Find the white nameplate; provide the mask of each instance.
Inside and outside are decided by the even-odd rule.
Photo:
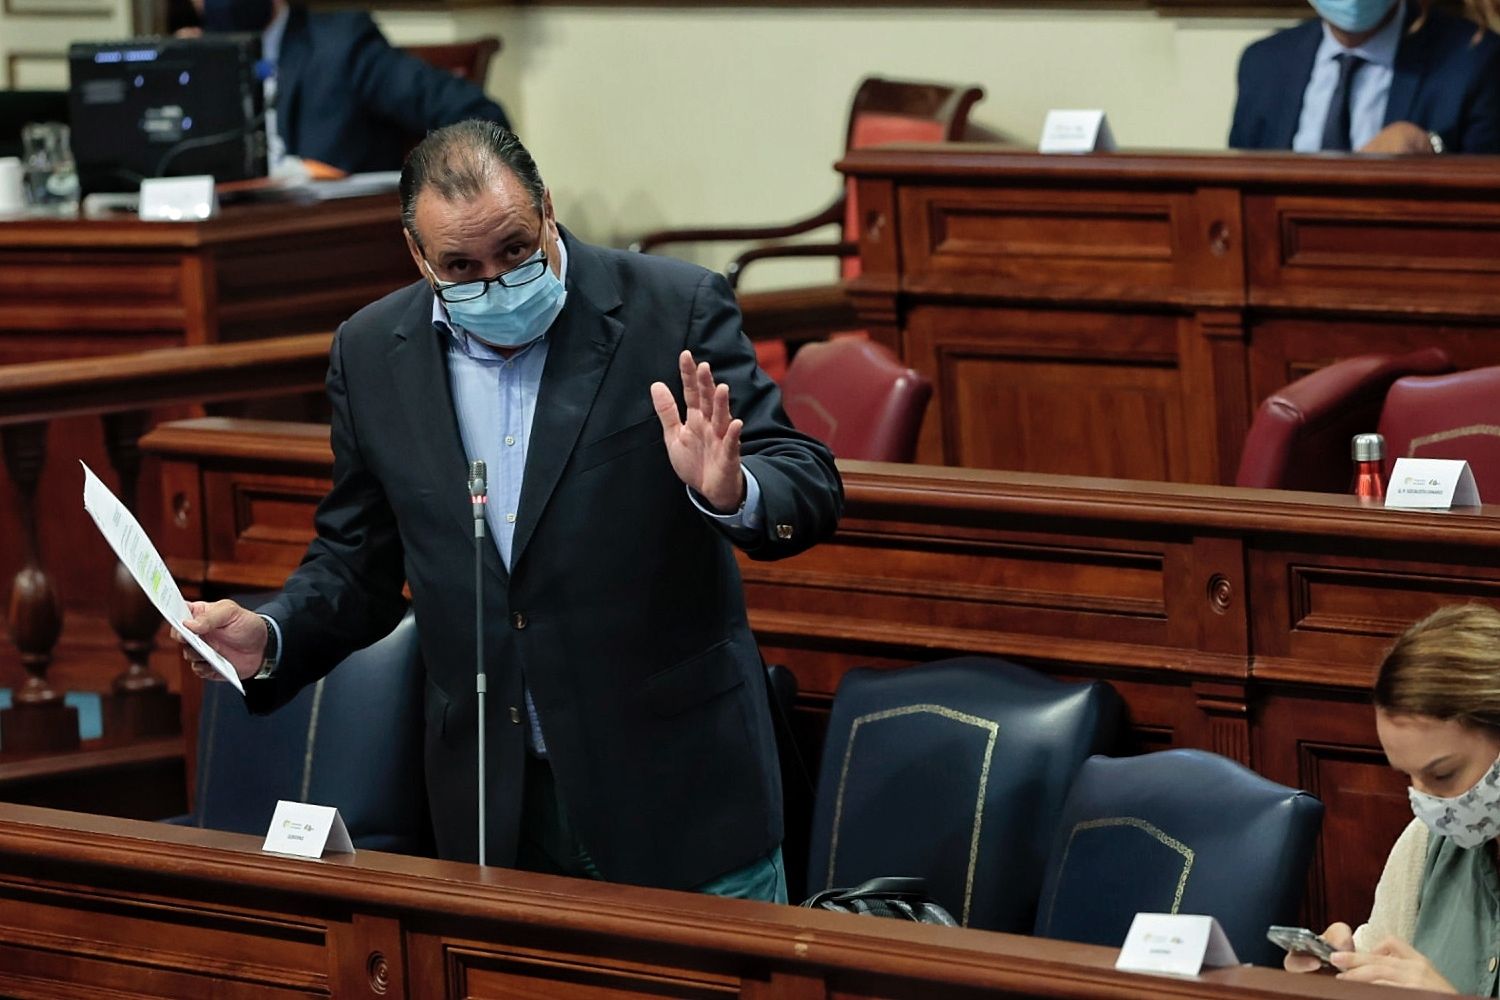
[[[1203,967],[1233,966],[1240,964],[1226,935],[1213,917],[1196,915],[1138,913],[1133,920],[1115,967],[1123,971],[1197,976]]]
[[[281,800],[277,804],[262,850],[267,852],[319,859],[326,851],[354,854],[354,848],[346,827],[336,808]]]
[[[139,218],[148,221],[187,221],[207,219],[218,214],[219,206],[213,178],[207,174],[181,177],[147,179],[142,181],[140,189]]]
[[[1386,506],[1402,508],[1443,509],[1455,506],[1478,506],[1481,502],[1472,471],[1466,461],[1455,460],[1404,458],[1397,458],[1387,489]]]
[[[1112,152],[1117,147],[1104,111],[1100,110],[1050,110],[1046,117],[1038,151],[1045,154],[1072,153]]]

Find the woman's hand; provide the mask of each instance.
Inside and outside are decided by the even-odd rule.
[[[1333,946],[1336,952],[1354,952],[1353,932],[1347,923],[1335,922],[1320,935],[1326,941]],[[1317,957],[1306,953],[1288,952],[1284,959],[1284,968],[1288,971],[1298,973],[1317,972],[1324,963]]]
[[[1456,989],[1439,974],[1425,957],[1404,941],[1392,937],[1386,939],[1372,951],[1361,953],[1340,950],[1333,955],[1331,961],[1340,971],[1337,978],[1349,981],[1429,990],[1434,992],[1457,993]]]

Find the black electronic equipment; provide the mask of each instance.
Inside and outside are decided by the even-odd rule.
[[[137,190],[142,180],[153,177],[210,174],[219,182],[265,177],[267,170],[264,94],[265,67],[260,58],[260,36],[248,34],[212,34],[194,38],[145,38],[113,43],[74,43],[69,50],[70,77],[69,100],[72,151],[83,193]]]

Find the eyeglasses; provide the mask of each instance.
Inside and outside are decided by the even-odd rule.
[[[516,267],[493,277],[441,285],[436,290],[437,298],[446,303],[458,303],[470,301],[483,297],[491,285],[497,284],[510,288],[520,287],[539,279],[547,271],[548,259],[544,250],[539,249],[535,258],[529,259]]]

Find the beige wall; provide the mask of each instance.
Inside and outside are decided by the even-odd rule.
[[[66,56],[68,46],[73,40],[88,39],[100,40],[125,38],[131,34],[131,3],[124,0],[0,0],[0,88],[52,89],[67,87],[68,73]]]
[[[1234,70],[1242,47],[1283,23],[1239,18],[1165,17],[1148,11],[888,10],[735,8],[627,9],[547,6],[434,14],[385,13],[378,16],[394,41],[436,40],[496,32],[505,40],[489,88],[507,107],[547,176],[561,220],[589,239],[618,245],[653,227],[711,222],[770,223],[821,208],[837,190],[832,164],[840,152],[849,96],[866,73],[979,83],[988,91],[973,118],[1020,143],[1033,144],[1049,107],[1103,107],[1122,147],[1222,148],[1234,99]],[[832,265],[791,264],[751,272],[755,284],[822,280]],[[721,248],[701,248],[697,259],[720,267],[727,255]]]

